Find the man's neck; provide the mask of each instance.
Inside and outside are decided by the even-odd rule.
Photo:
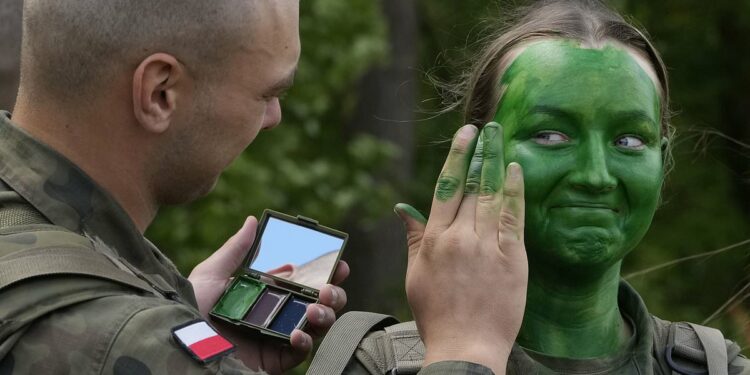
[[[115,113],[105,116],[83,112],[74,114],[67,110],[58,110],[52,105],[28,105],[28,101],[20,98],[13,112],[13,122],[39,141],[49,146],[73,162],[116,200],[133,221],[142,234],[150,224],[158,211],[158,206],[148,192],[145,175],[144,155],[145,151],[134,144],[132,130],[122,124],[112,123],[113,119],[122,118]]]
[[[551,356],[569,358],[593,358],[614,354],[624,346],[630,335],[630,330],[620,313],[617,302],[620,266],[619,262],[595,277],[590,277],[583,280],[579,279],[560,277],[559,270],[541,270],[530,265],[530,270],[526,310],[522,327],[517,340],[522,347]]]

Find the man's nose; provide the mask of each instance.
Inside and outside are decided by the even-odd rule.
[[[282,117],[282,113],[279,98],[273,98],[266,106],[266,110],[263,124],[262,129],[270,129],[278,125],[281,121]]]
[[[577,156],[575,169],[570,176],[570,183],[575,187],[579,189],[594,193],[604,193],[615,189],[617,185],[617,180],[611,173],[607,154],[608,150],[607,143],[603,140],[591,139],[582,143]]]

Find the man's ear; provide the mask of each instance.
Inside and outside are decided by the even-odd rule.
[[[181,91],[177,90],[186,81],[185,70],[180,62],[174,57],[168,54],[159,53],[148,56],[140,63],[133,75],[133,111],[138,122],[146,131],[159,134],[167,130],[177,109]]]

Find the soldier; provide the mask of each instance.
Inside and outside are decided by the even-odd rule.
[[[216,253],[196,267],[187,280],[143,235],[161,205],[192,201],[210,191],[222,170],[263,130],[276,127],[282,115],[278,97],[291,86],[300,52],[297,0],[131,0],[25,0],[20,85],[15,111],[0,116],[0,374],[221,374],[280,373],[298,364],[312,348],[312,336],[297,329],[285,346],[240,335],[221,325],[218,332],[204,320],[253,240],[257,222],[252,217]],[[513,228],[514,240],[505,248],[513,253],[517,270],[486,281],[497,285],[510,280],[509,292],[469,295],[457,288],[453,293],[473,303],[514,301],[507,328],[484,330],[487,321],[466,324],[478,335],[468,340],[446,334],[440,314],[463,311],[471,305],[448,304],[433,288],[436,281],[446,284],[443,257],[457,257],[451,241],[431,241],[410,271],[413,308],[435,340],[428,353],[433,365],[423,369],[425,374],[502,372],[520,320],[525,291],[522,219]],[[344,290],[328,284],[321,291],[319,304],[309,306],[306,315],[313,332],[324,332],[335,321],[335,312],[347,303]],[[466,154],[476,128],[470,126],[457,136],[446,170],[457,176],[466,173],[456,161]],[[439,187],[445,198],[435,202],[449,223],[462,197]],[[465,262],[450,262],[454,274],[497,264],[468,256]],[[471,343],[479,338],[502,343],[495,348],[477,350]],[[348,275],[348,266],[340,262],[333,280],[336,284]],[[482,253],[476,243],[470,242],[454,248]]]
[[[488,123],[482,130],[483,141],[476,145],[477,154],[488,154],[485,148],[497,142],[496,158],[523,166],[526,191],[525,242],[528,252],[528,294],[523,323],[507,364],[507,374],[693,374],[728,375],[750,374],[750,361],[740,354],[740,346],[725,339],[719,330],[685,322],[668,322],[650,315],[639,294],[619,276],[623,259],[645,235],[657,208],[670,154],[669,95],[666,68],[651,41],[600,0],[546,0],[531,3],[517,12],[518,17],[488,40],[461,84],[465,122]],[[372,332],[363,339],[349,364],[347,374],[409,373],[421,366],[420,350],[403,351],[402,347],[420,348],[419,335],[429,349],[430,338],[423,330],[424,323],[417,320],[416,324],[404,323]],[[436,234],[431,233],[432,212],[426,228],[423,217],[409,205],[396,207],[408,228],[410,249],[418,249]],[[465,189],[485,201],[491,189],[470,189],[471,176],[478,176],[478,170],[471,168]],[[507,286],[483,283],[484,275],[476,275],[476,286],[489,291]],[[470,316],[486,316],[491,306],[478,306]],[[337,323],[324,341],[335,340],[342,325]],[[476,231],[485,226],[477,214]],[[505,315],[496,324],[505,325]],[[348,322],[346,314],[339,321]]]

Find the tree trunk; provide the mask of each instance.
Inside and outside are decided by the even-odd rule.
[[[747,36],[750,31],[750,26],[743,22],[739,15],[728,10],[719,16],[720,23],[718,27],[724,46],[721,58],[723,70],[730,80],[730,84],[723,91],[720,103],[721,107],[722,121],[725,133],[736,142],[730,142],[727,149],[726,159],[730,168],[734,174],[734,193],[746,217],[750,219],[750,150],[746,145],[750,144],[750,92],[748,88],[750,84],[750,68],[746,62],[750,60],[750,52],[747,48]]]
[[[19,82],[21,33],[22,8],[23,0],[3,0],[3,4],[0,7],[0,109],[11,110],[14,105]]]
[[[381,4],[389,29],[390,59],[387,66],[374,69],[363,78],[358,87],[359,102],[352,120],[347,128],[348,134],[368,133],[390,142],[401,148],[401,155],[388,169],[387,173],[376,177],[380,179],[395,182],[397,186],[405,186],[413,172],[414,129],[412,123],[418,85],[414,68],[417,62],[417,17],[415,0],[382,0]],[[406,267],[406,248],[404,231],[399,219],[393,214],[384,217],[367,230],[363,230],[355,214],[349,227],[350,239],[347,259],[352,267],[352,275],[345,286],[349,294],[349,309],[395,313],[404,301],[403,283]]]

